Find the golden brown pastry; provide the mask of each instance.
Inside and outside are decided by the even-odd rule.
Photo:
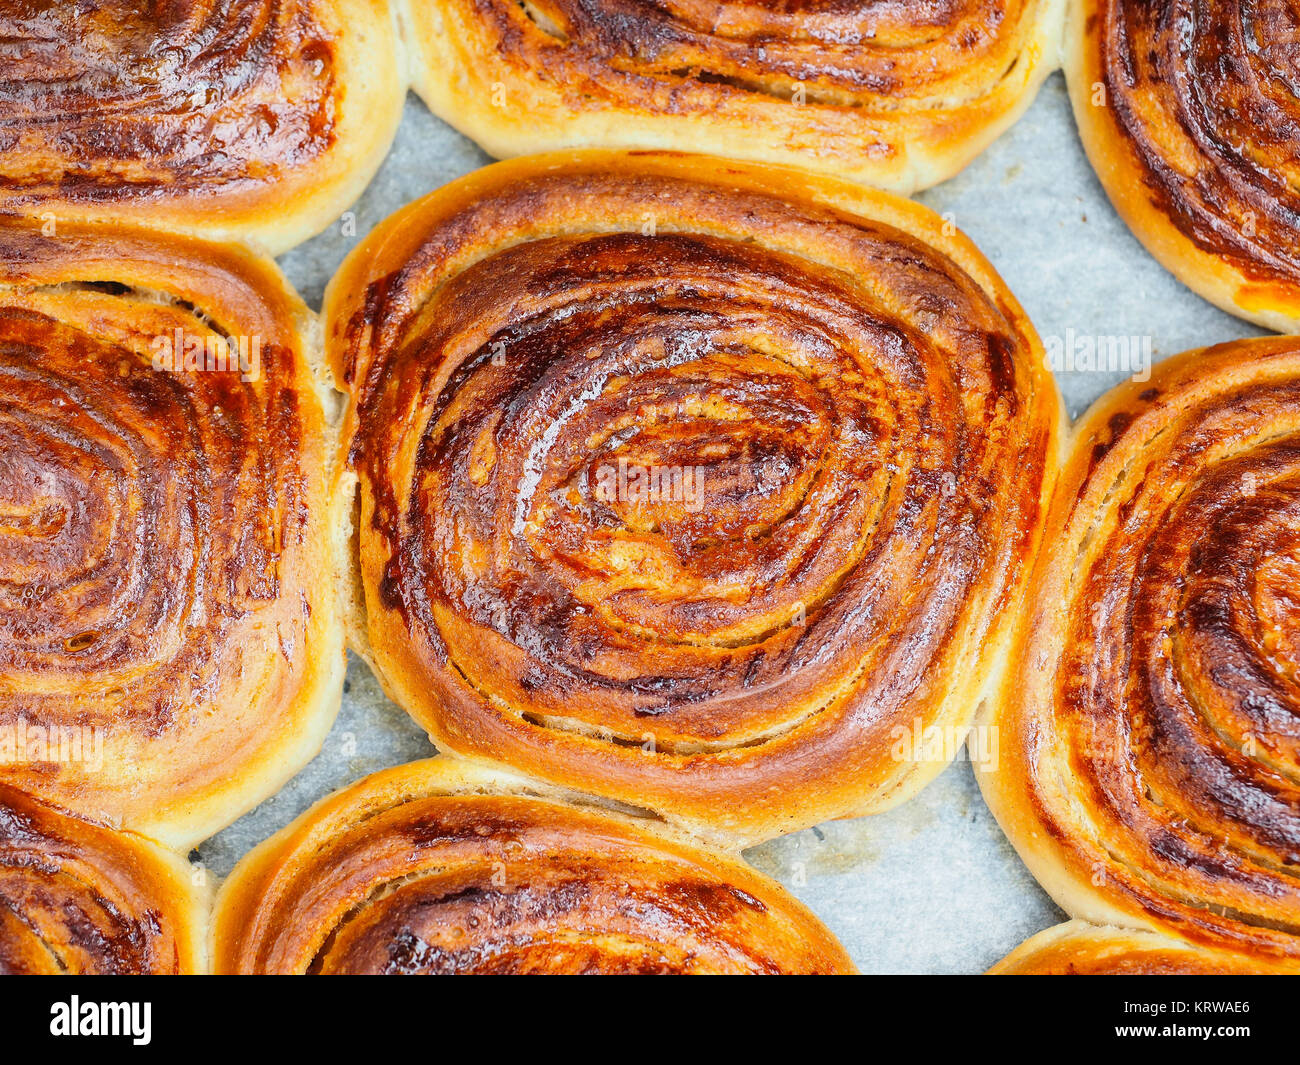
[[[1186,0],[1155,4],[1140,0],[1072,0],[1064,59],[1074,109],[1085,148],[1113,204],[1148,250],[1185,284],[1227,311],[1284,333],[1300,329],[1300,106],[1296,92],[1300,11],[1292,4],[1267,0]]]
[[[196,887],[189,863],[142,838],[65,814],[5,785],[0,785],[0,975],[33,974],[177,974],[203,972],[206,967],[207,894],[201,885]]]
[[[914,0],[884,4],[854,0],[827,0],[789,5],[743,2],[704,4],[687,0],[420,0],[406,4],[405,20],[412,45],[413,84],[435,113],[498,157],[567,148],[676,149],[808,168],[905,193],[934,184],[956,173],[1019,117],[1057,61],[1064,0],[964,0],[940,5]]]
[[[242,859],[219,892],[213,927],[215,967],[219,973],[341,974],[850,973],[853,966],[835,939],[799,902],[738,859],[668,835],[656,824],[595,806],[588,800],[443,757],[384,770],[328,797]]]
[[[396,132],[405,93],[391,17],[386,0],[233,0],[219,4],[189,0],[162,4],[117,0],[88,4],[0,0],[0,209],[62,220],[101,217],[152,224],[211,237],[248,240],[277,254],[326,227],[363,191]]]
[[[327,493],[327,426],[314,367],[316,322],[271,263],[234,248],[115,227],[67,224],[51,237],[21,223],[0,226],[0,780],[112,825],[132,828],[178,848],[203,839],[276,790],[317,751],[340,701],[343,660]]]
[[[1104,397],[1075,429],[1024,612],[1024,621],[993,722],[1000,727],[999,765],[979,778],[990,807],[1035,876],[1069,914],[1101,924],[1145,926],[1202,945],[1235,950],[1263,963],[1300,960],[1300,732],[1300,339],[1281,338],[1233,343],[1186,354],[1159,366],[1149,383],[1130,382]]]
[[[1229,951],[1197,947],[1150,932],[1123,928],[1094,926],[1082,921],[1071,921],[1047,929],[1028,939],[989,970],[989,975],[1253,975],[1286,971]]]
[[[442,748],[662,813],[701,832],[748,841],[901,803],[945,767],[994,671],[1038,532],[1054,464],[1059,401],[1032,328],[1005,286],[970,243],[921,206],[861,188],[799,173],[699,157],[593,152],[548,155],[496,165],[450,185],[391,217],[350,255],[326,295],[331,363],[355,400],[345,428],[344,499],[358,486],[355,528],[360,564],[352,636],[394,699],[409,710]]]

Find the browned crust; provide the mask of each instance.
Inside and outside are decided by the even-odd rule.
[[[146,5],[116,0],[93,7],[31,3],[7,4],[0,20],[5,73],[0,79],[0,211],[65,221],[104,218],[247,242],[277,254],[326,227],[358,196],[378,167],[397,129],[406,87],[391,15],[386,0],[245,0],[216,6],[195,4]]]
[[[325,386],[315,377],[316,322],[271,262],[236,248],[114,226],[65,224],[48,237],[39,228],[12,221],[0,228],[0,433],[4,456],[0,478],[0,780],[111,824],[135,829],[180,848],[205,838],[275,791],[317,751],[339,703],[343,663],[327,490],[332,433],[321,404]],[[174,368],[160,357],[184,343],[233,339],[237,358],[225,369]]]
[[[588,800],[444,757],[385,770],[330,796],[242,859],[220,891],[213,924],[215,969],[228,973],[850,973],[853,965],[832,935],[795,899],[737,859],[676,838],[655,825],[593,806]]]
[[[1028,939],[990,969],[988,975],[1265,975],[1297,972],[1296,967],[1272,966],[1261,960],[1225,951],[1193,946],[1149,932],[1123,928],[1094,926],[1082,921],[1071,921],[1045,930]]]
[[[1286,88],[1285,64],[1300,30],[1281,5],[1220,3],[1198,0],[1152,6],[1133,0],[1071,0],[1063,61],[1078,127],[1089,157],[1113,205],[1150,252],[1185,284],[1226,311],[1280,332],[1294,332],[1300,322],[1300,236],[1295,221],[1300,209],[1300,171],[1296,164],[1300,122],[1293,92]]]
[[[196,885],[189,864],[136,835],[119,832],[60,812],[6,786],[0,784],[0,974],[192,974],[206,971],[207,890]]]
[[[1184,354],[1161,365],[1149,382],[1131,382],[1103,397],[1077,427],[1044,536],[1045,548],[1034,574],[1005,686],[989,718],[1001,731],[999,766],[979,779],[996,818],[1039,881],[1071,915],[1098,923],[1149,927],[1195,943],[1238,950],[1265,963],[1300,957],[1300,887],[1295,879],[1300,791],[1293,721],[1300,703],[1296,683],[1296,603],[1300,601],[1300,346],[1294,337],[1232,343]]]
[[[795,165],[905,193],[951,177],[1017,119],[1057,60],[1063,0],[960,0],[946,5],[836,3],[774,7],[756,3],[650,5],[608,0],[592,3],[569,0],[438,0],[406,4],[404,18],[412,45],[413,84],[434,112],[498,157],[573,148],[650,148],[695,151],[760,162]]]
[[[391,695],[424,725],[441,748],[654,810],[724,838],[764,839],[831,817],[873,812],[906,799],[943,768],[947,756],[899,750],[900,734],[919,724],[959,742],[999,660],[1055,467],[1060,403],[1031,324],[973,245],[921,206],[801,173],[699,157],[591,152],[535,157],[485,169],[410,206],[379,227],[346,261],[326,294],[329,360],[356,400],[344,431],[348,463],[339,490],[348,499],[359,480],[360,603],[351,634]],[[751,355],[709,357],[676,375],[620,371],[556,421],[608,440],[620,419],[652,428],[658,407],[685,404],[692,430],[639,439],[665,463],[714,462],[729,504],[694,514],[667,505],[649,526],[633,512],[601,519],[603,532],[569,534],[560,518],[512,540],[510,513],[475,518],[499,486],[509,496],[528,431],[494,431],[495,445],[465,428],[529,406],[529,384],[574,353],[566,382],[604,372],[601,355],[719,335]],[[538,485],[563,465],[558,453],[606,454],[576,429],[554,429]],[[772,454],[779,486],[765,495],[748,457]],[[481,567],[465,586],[490,610],[469,605],[444,567]],[[444,408],[455,417],[454,443],[424,443]],[[479,360],[499,335],[515,343],[516,360]],[[757,521],[771,530],[755,542],[728,531]],[[980,552],[966,553],[963,529],[979,529]],[[813,546],[783,555],[783,535]],[[413,477],[433,503],[411,503]],[[597,410],[610,397],[634,406]],[[748,423],[717,413],[749,410]]]

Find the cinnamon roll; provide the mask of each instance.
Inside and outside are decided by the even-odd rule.
[[[143,839],[65,814],[0,783],[0,975],[35,974],[177,974],[201,972],[206,968],[207,895],[186,861]]]
[[[1232,343],[1188,353],[1159,366],[1150,382],[1131,382],[1105,396],[1078,426],[1054,503],[995,720],[1000,729],[998,766],[980,774],[984,794],[1003,828],[1037,878],[1069,914],[1098,923],[1146,927],[1209,947],[1235,950],[1265,963],[1300,960],[1300,529],[1300,339],[1280,338]]]
[[[319,348],[314,319],[271,263],[238,249],[118,227],[66,224],[52,237],[24,224],[0,225],[0,780],[66,808],[181,848],[201,840],[274,791],[316,752],[338,706],[344,665],[328,504],[326,422],[313,361]]]
[[[189,0],[164,4],[109,0],[91,5],[4,0],[0,4],[0,212],[19,212],[61,220],[107,217],[221,238],[249,240],[277,254],[326,227],[359,195],[379,165],[398,126],[405,90],[391,16],[385,0]]]
[[[702,849],[663,832],[658,826],[510,776],[489,773],[455,760],[440,758],[381,771],[327,798],[241,860],[219,893],[213,924],[214,962],[219,973],[332,974],[831,974],[853,972],[851,963],[834,938],[796,899],[734,857]]]
[[[970,243],[922,206],[802,173],[700,157],[595,152],[558,154],[498,164],[435,192],[384,222],[347,260],[325,295],[330,361],[355,401],[345,428],[344,500],[357,488],[354,639],[392,696],[426,728],[440,748],[651,810],[727,840],[767,838],[830,818],[883,810],[915,793],[952,758],[995,669],[1039,530],[1054,463],[1060,403],[1031,325],[993,270]]]
[[[1070,921],[1045,930],[1027,940],[989,970],[989,975],[1247,975],[1279,973],[1287,970],[1260,965],[1260,961],[1227,951],[1197,947],[1150,932],[1125,928],[1097,927],[1082,921]]]
[[[1284,333],[1300,327],[1300,9],[1278,0],[1178,0],[1159,4],[1136,0],[1074,0],[1064,56],[1071,97],[1083,143],[1101,181],[1120,214],[1155,257],[1188,286],[1227,311]]]
[[[568,148],[598,147],[688,150],[762,162],[796,165],[906,193],[941,181],[957,172],[1018,118],[1058,59],[1063,0],[957,0],[939,5],[918,0],[884,4],[853,0],[817,0],[788,6],[743,1],[707,5],[687,0],[430,0],[406,4],[415,88],[437,115],[499,157]]]

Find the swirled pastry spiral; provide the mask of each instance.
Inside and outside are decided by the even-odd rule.
[[[118,0],[89,4],[0,1],[0,210],[67,219],[122,219],[225,239],[245,239],[278,253],[326,227],[358,196],[377,168],[398,126],[405,89],[390,12],[384,0],[182,0],[161,4]]]
[[[921,206],[825,178],[701,157],[593,152],[549,155],[495,165],[428,196],[381,225],[347,260],[326,295],[330,359],[355,401],[344,435],[351,469],[340,490],[359,482],[360,609],[353,635],[390,693],[447,749],[658,812],[701,831],[750,840],[899,803],[940,772],[967,728],[999,653],[1039,531],[1046,485],[1054,471],[1058,398],[1031,326],[990,266],[969,243]]]
[[[1053,506],[1014,657],[998,707],[999,765],[980,776],[985,795],[1002,826],[1040,882],[1071,915],[1103,924],[1137,925],[1269,961],[1300,956],[1300,343],[1289,338],[1235,343],[1189,353],[1159,367],[1150,383],[1131,382],[1103,398],[1078,426]]]
[[[690,0],[424,0],[407,4],[415,87],[435,113],[498,157],[558,149],[596,147],[688,150],[770,163],[798,165],[905,193],[939,182],[957,172],[1018,118],[1058,59],[1063,0],[955,0],[941,4],[912,0],[885,4],[856,0],[822,0],[780,5],[753,2],[701,3]]]
[[[207,894],[194,885],[190,867],[184,860],[143,839],[64,814],[8,786],[0,785],[0,974],[176,974],[200,972],[206,968]]]
[[[1183,282],[1225,310],[1284,333],[1300,330],[1300,10],[1283,0],[1077,0],[1072,6],[1065,55],[1067,78],[1082,139],[1100,179],[1116,208],[1153,255]]]
[[[67,224],[50,237],[24,224],[0,226],[0,779],[63,807],[180,847],[204,838],[274,791],[317,751],[340,698],[343,657],[327,496],[327,426],[313,365],[315,321],[272,264],[235,248],[115,227]]]
[[[440,758],[386,770],[332,795],[242,859],[220,891],[213,923],[215,968],[221,973],[360,974],[521,974],[634,973],[825,974],[853,972],[851,963],[834,938],[796,899],[734,857],[701,849],[634,819],[510,776],[489,773],[456,760]]]
[[[1094,926],[1082,921],[1071,921],[1049,928],[1027,940],[989,970],[989,975],[1245,975],[1275,973],[1288,970],[1262,965],[1259,960],[1227,951],[1195,946],[1147,931],[1122,928]]]

